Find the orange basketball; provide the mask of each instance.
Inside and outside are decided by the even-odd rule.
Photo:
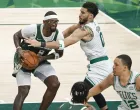
[[[28,70],[32,70],[36,68],[37,67],[39,63],[39,59],[36,53],[35,53],[31,51],[24,51],[23,54],[22,63],[22,67]]]

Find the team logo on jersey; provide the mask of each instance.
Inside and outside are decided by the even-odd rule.
[[[36,40],[41,41],[43,40],[39,38],[35,38],[37,39]]]
[[[100,30],[100,27],[98,26],[97,25],[96,30],[99,34]]]

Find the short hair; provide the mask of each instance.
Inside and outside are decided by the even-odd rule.
[[[123,54],[116,57],[117,58],[121,59],[123,64],[127,66],[129,70],[131,69],[132,61],[130,57],[131,56],[125,55],[127,54]]]
[[[88,94],[88,89],[87,85],[83,82],[77,82],[72,86],[71,91],[72,97],[71,101],[74,103],[82,103],[87,100],[86,98]]]
[[[95,16],[99,13],[97,12],[99,11],[97,5],[95,3],[91,2],[85,2],[82,7],[87,9],[88,11],[89,12],[93,14],[95,18]]]
[[[45,18],[45,16],[54,15],[58,15],[56,13],[52,11],[48,11],[44,16]]]

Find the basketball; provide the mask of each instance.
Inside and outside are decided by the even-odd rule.
[[[28,50],[26,52],[26,49],[23,53],[23,58],[21,59],[22,61],[22,67],[28,70],[32,70],[36,68],[37,67],[39,63],[39,59],[36,53],[33,52]]]

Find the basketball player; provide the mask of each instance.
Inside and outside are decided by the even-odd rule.
[[[66,47],[76,43],[76,42],[80,41],[80,45],[86,56],[90,64],[88,66],[88,71],[84,81],[89,85],[89,89],[97,84],[107,77],[111,72],[112,74],[113,64],[109,59],[106,52],[105,45],[105,44],[102,33],[98,24],[94,19],[98,13],[98,8],[94,3],[90,2],[85,2],[87,3],[84,3],[80,11],[79,19],[79,23],[72,26],[67,29],[63,32],[65,38],[64,40],[60,40],[56,42],[46,43],[44,45],[44,42],[39,42],[35,40],[27,39],[25,41],[33,46],[44,46],[50,48],[60,49],[64,49],[64,47]],[[94,98],[101,110],[107,110],[106,102],[102,94],[97,94],[99,95],[94,96]]]
[[[100,83],[94,87],[90,89],[88,96],[88,98],[90,97],[98,94],[107,88],[112,85],[114,86],[114,90],[119,94],[122,99],[121,105],[118,106],[118,110],[140,110],[140,77],[140,73],[139,73],[135,71],[131,71],[132,60],[131,59],[128,55],[123,54],[118,56],[117,56],[114,61],[113,73],[111,74]]]
[[[86,98],[88,94],[88,89],[87,85],[83,82],[77,82],[72,86],[71,91],[72,98],[71,101],[67,102],[63,104],[59,107],[59,110],[94,110],[96,109],[92,106],[88,104],[87,103],[87,99]]]
[[[44,94],[43,99],[40,106],[39,110],[46,110],[49,106],[53,100],[55,96],[60,85],[58,78],[54,69],[51,65],[47,60],[56,59],[60,58],[63,54],[63,50],[55,50],[55,52],[49,53],[52,49],[48,48],[36,47],[27,46],[29,45],[22,40],[23,39],[27,38],[36,39],[37,41],[44,42],[50,42],[64,39],[62,32],[60,32],[57,28],[58,21],[58,17],[56,13],[52,11],[48,11],[45,15],[44,17],[43,24],[33,24],[29,25],[15,33],[14,36],[14,41],[16,49],[17,50],[15,56],[14,61],[15,69],[15,73],[12,75],[16,77],[18,88],[18,93],[14,101],[13,110],[22,110],[22,107],[23,103],[29,92],[31,83],[31,73],[33,73],[35,77],[38,77],[47,87],[47,89],[45,93]],[[33,70],[29,71],[22,67],[19,63],[19,57],[23,57],[23,54],[24,50],[29,50],[34,52],[39,55],[40,59],[40,62],[38,66]]]

